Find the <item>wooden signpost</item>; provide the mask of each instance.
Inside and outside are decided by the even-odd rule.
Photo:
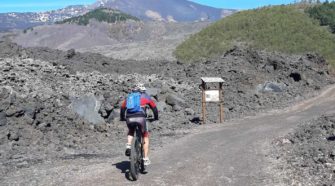
[[[223,96],[223,85],[224,81],[222,78],[212,77],[201,77],[202,83],[199,88],[202,90],[202,120],[204,125],[206,122],[206,111],[207,113],[206,107],[207,103],[219,103],[220,105],[220,114],[219,112],[220,118],[220,123],[223,123],[224,119]],[[218,83],[217,84],[216,86],[213,86],[217,88],[211,88],[207,85],[215,83],[214,84]]]

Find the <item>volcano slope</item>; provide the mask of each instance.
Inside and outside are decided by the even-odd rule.
[[[328,67],[323,58],[313,54],[308,54],[301,56],[292,56],[276,53],[268,53],[245,48],[235,48],[228,52],[220,58],[196,64],[183,64],[175,62],[157,61],[121,61],[90,53],[78,53],[72,49],[67,52],[45,48],[23,48],[15,44],[6,42],[0,42],[0,66],[1,70],[0,81],[1,90],[0,137],[1,182],[7,184],[17,183],[32,184],[57,184],[59,180],[55,178],[55,182],[44,182],[40,177],[47,177],[51,173],[40,168],[48,169],[59,163],[65,163],[68,170],[82,170],[83,167],[72,167],[70,163],[84,159],[81,165],[85,166],[85,162],[110,162],[122,157],[126,132],[125,123],[119,122],[118,113],[120,102],[129,90],[132,84],[139,82],[145,83],[156,102],[160,111],[160,121],[150,124],[152,136],[152,150],[156,149],[191,131],[198,126],[200,109],[200,92],[197,88],[201,76],[220,76],[227,82],[224,86],[225,94],[225,113],[228,120],[250,115],[274,108],[282,108],[317,94],[320,89],[334,83],[334,78],[328,73]],[[216,123],[215,107],[209,107],[209,119],[212,123]],[[40,176],[35,177],[28,174],[22,175],[17,173],[24,170],[31,170]],[[63,171],[55,169],[61,180],[72,174],[60,175]],[[14,175],[20,175],[20,179]],[[92,108],[87,110],[82,108]]]
[[[129,21],[110,24],[103,22],[90,21],[90,24],[86,26],[81,26],[73,24],[62,24],[42,26],[36,27],[23,33],[17,31],[17,35],[12,37],[14,42],[26,47],[46,47],[63,50],[75,49],[81,52],[90,52],[99,53],[111,58],[125,60],[134,59],[132,60],[162,59],[171,61],[176,60],[172,54],[176,47],[190,35],[196,33],[210,24],[210,22],[186,23],[174,23]]]

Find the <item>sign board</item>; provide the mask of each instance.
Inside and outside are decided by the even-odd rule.
[[[205,93],[205,101],[208,102],[220,102],[220,94],[219,90],[206,90]]]
[[[219,103],[220,107],[220,122],[221,124],[224,120],[224,116],[223,99],[223,83],[225,82],[222,78],[218,77],[202,77],[201,80],[202,81],[200,86],[199,87],[201,90],[202,97],[201,101],[202,107],[202,120],[204,125],[206,122],[206,102],[212,102]],[[210,84],[212,85],[213,83],[217,84],[216,86],[212,87],[212,89],[207,85]]]

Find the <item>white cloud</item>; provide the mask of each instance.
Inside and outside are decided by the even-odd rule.
[[[172,17],[174,16],[168,15],[167,18],[168,22],[178,22]]]
[[[159,13],[152,10],[147,10],[145,13],[147,17],[151,18],[151,19],[160,21],[164,20],[160,14]]]

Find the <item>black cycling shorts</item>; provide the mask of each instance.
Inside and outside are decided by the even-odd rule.
[[[146,118],[144,117],[130,117],[132,118],[127,118],[126,121],[129,131],[128,134],[129,135],[133,136],[134,134],[134,130],[136,125],[140,125],[142,131],[143,137],[148,137],[148,127],[146,122]]]

